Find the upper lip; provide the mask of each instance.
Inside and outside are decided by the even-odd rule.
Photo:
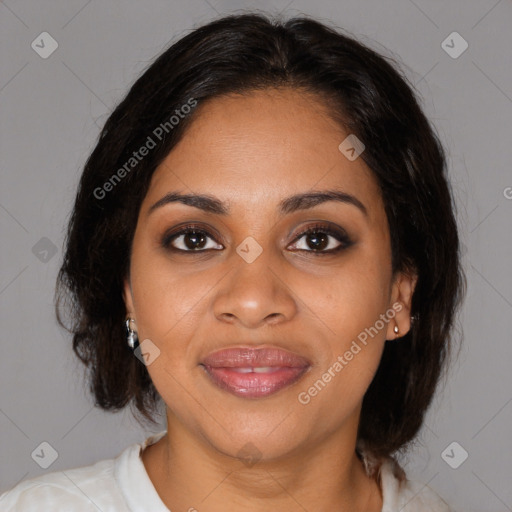
[[[271,347],[257,348],[232,347],[210,353],[202,362],[203,365],[211,367],[231,367],[235,368],[240,367],[283,367],[304,368],[310,366],[310,361],[303,357],[285,350]]]

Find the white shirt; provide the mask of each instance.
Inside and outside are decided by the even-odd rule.
[[[150,479],[140,456],[144,448],[154,443],[166,434],[166,430],[147,438],[143,443],[129,446],[116,459],[102,460],[92,465],[63,471],[53,472],[21,482],[10,490],[0,495],[0,512],[39,512],[43,511],[88,512],[170,512],[160,498]],[[386,461],[382,464],[380,473],[383,502],[382,512],[450,512],[450,508],[427,486],[407,480],[401,484],[393,474],[391,462]]]

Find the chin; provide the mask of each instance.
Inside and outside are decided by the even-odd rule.
[[[269,461],[290,455],[297,451],[307,442],[311,440],[313,433],[304,431],[305,424],[299,431],[289,420],[294,416],[290,415],[288,407],[282,415],[275,415],[275,409],[267,415],[253,412],[230,414],[221,414],[222,422],[211,421],[207,424],[199,426],[201,437],[207,440],[208,444],[217,451],[229,457],[240,460],[250,468],[257,462]]]

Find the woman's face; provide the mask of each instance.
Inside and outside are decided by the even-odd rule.
[[[150,354],[147,370],[168,408],[168,427],[178,424],[220,452],[234,456],[250,446],[265,459],[313,446],[337,432],[355,436],[362,399],[378,367],[385,340],[394,338],[393,326],[398,325],[401,336],[408,330],[411,281],[399,273],[393,280],[389,229],[378,185],[361,157],[351,161],[337,148],[349,134],[328,117],[324,106],[313,96],[287,89],[218,98],[197,107],[196,118],[182,139],[155,172],[140,211],[133,243],[129,281],[124,285],[127,311],[134,320],[143,351]],[[195,206],[179,201],[158,201],[170,194],[207,195],[215,204],[196,201]],[[338,191],[342,200],[288,200],[293,197],[322,191]],[[273,348],[282,352],[262,352],[271,359],[251,360],[246,349]],[[213,352],[233,348],[225,357],[210,357]],[[317,226],[316,233],[300,234]],[[179,234],[186,225],[192,225],[188,232]]]

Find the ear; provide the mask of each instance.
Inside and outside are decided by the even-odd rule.
[[[395,311],[395,315],[394,320],[388,322],[386,337],[387,340],[392,340],[403,336],[409,332],[411,325],[411,306],[413,294],[417,281],[417,274],[412,271],[405,271],[397,273],[392,285],[390,308]],[[394,330],[396,325],[398,328],[398,334]]]
[[[128,277],[124,279],[123,297],[127,313],[127,317],[130,317],[136,320],[135,315],[135,311],[133,297],[130,282]]]

